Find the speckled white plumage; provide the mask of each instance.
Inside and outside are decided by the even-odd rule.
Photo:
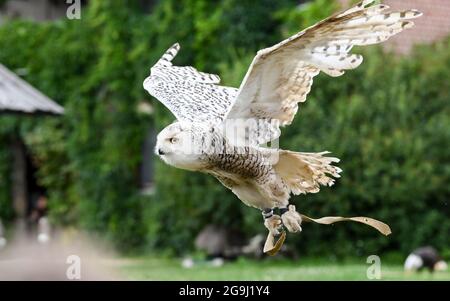
[[[165,162],[176,167],[213,174],[223,185],[230,188],[245,204],[262,209],[287,206],[290,194],[314,193],[319,191],[321,185],[332,186],[342,170],[333,165],[339,159],[325,156],[328,152],[314,153],[301,153],[284,150],[264,148],[260,145],[280,137],[280,126],[289,125],[297,112],[299,104],[305,101],[313,83],[313,78],[321,71],[331,76],[340,76],[347,70],[357,68],[362,62],[362,56],[350,52],[354,46],[369,45],[379,43],[413,25],[410,20],[422,14],[414,9],[401,12],[387,12],[387,5],[372,5],[373,1],[365,0],[349,9],[338,13],[273,46],[258,52],[239,88],[220,86],[220,78],[216,75],[199,72],[194,67],[173,67],[172,60],[180,49],[178,44],[173,45],[151,69],[151,74],[144,82],[144,88],[166,106],[179,120],[165,129],[159,134],[156,148]],[[248,131],[240,132],[225,130],[227,124],[240,128],[242,120],[258,121],[245,127]],[[197,152],[187,151],[194,144]]]

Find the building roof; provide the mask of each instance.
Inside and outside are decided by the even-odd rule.
[[[394,51],[395,53],[402,54],[408,54],[416,44],[427,44],[435,42],[450,36],[450,9],[449,0],[384,0],[383,3],[388,5],[393,10],[397,10],[416,9],[422,12],[423,16],[414,20],[415,26],[411,29],[406,30],[400,34],[394,36],[384,43],[382,45],[385,49]],[[338,0],[344,8],[349,6],[352,1],[348,0]]]
[[[414,19],[415,27],[391,38],[386,44],[387,48],[401,54],[408,54],[415,44],[428,44],[445,38],[450,35],[450,0],[401,0],[385,0],[384,3],[388,5],[393,9],[398,10],[410,9],[413,8],[423,12],[423,16],[415,20]]]
[[[0,63],[0,112],[14,112],[34,114],[35,113],[58,114],[63,114],[65,109],[33,87],[14,73],[9,70]]]

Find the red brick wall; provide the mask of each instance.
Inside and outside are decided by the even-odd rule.
[[[389,5],[393,9],[398,10],[411,9],[413,8],[423,12],[424,15],[414,21],[415,26],[393,37],[384,44],[384,48],[403,54],[407,54],[411,49],[414,44],[423,43],[430,43],[446,37],[450,35],[450,0],[386,0],[382,3]],[[348,5],[349,0],[340,0],[346,8]]]

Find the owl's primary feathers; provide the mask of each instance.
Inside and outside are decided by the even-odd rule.
[[[239,88],[220,86],[220,78],[216,75],[201,72],[192,67],[173,66],[172,60],[180,49],[179,44],[173,45],[151,69],[151,74],[144,82],[144,88],[166,106],[178,120],[166,128],[158,135],[156,151],[165,162],[176,167],[211,174],[232,191],[246,204],[261,209],[266,219],[265,224],[275,235],[282,223],[290,232],[300,231],[301,216],[292,207],[288,209],[290,194],[317,193],[321,185],[331,186],[342,170],[331,164],[339,162],[337,158],[327,157],[327,152],[304,153],[260,146],[280,137],[280,127],[290,124],[298,110],[298,106],[305,101],[313,83],[313,78],[321,71],[333,77],[342,75],[346,71],[357,67],[364,61],[361,55],[351,53],[352,47],[380,43],[414,25],[410,20],[422,16],[418,10],[388,11],[386,4],[373,5],[373,0],[364,0],[350,9],[337,13],[322,21],[271,47],[258,51]],[[273,208],[281,208],[281,216],[271,214]]]

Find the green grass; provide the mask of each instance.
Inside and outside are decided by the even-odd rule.
[[[126,279],[133,280],[248,280],[276,281],[281,280],[368,280],[366,272],[369,265],[363,261],[359,263],[355,261],[338,263],[325,260],[300,260],[296,261],[276,260],[255,261],[251,260],[239,260],[235,262],[227,263],[221,267],[213,267],[205,265],[194,266],[188,269],[181,267],[181,260],[158,258],[137,258],[120,260],[114,264],[120,275]],[[431,274],[426,271],[407,275],[399,264],[381,264],[381,280],[450,280],[450,271]]]

